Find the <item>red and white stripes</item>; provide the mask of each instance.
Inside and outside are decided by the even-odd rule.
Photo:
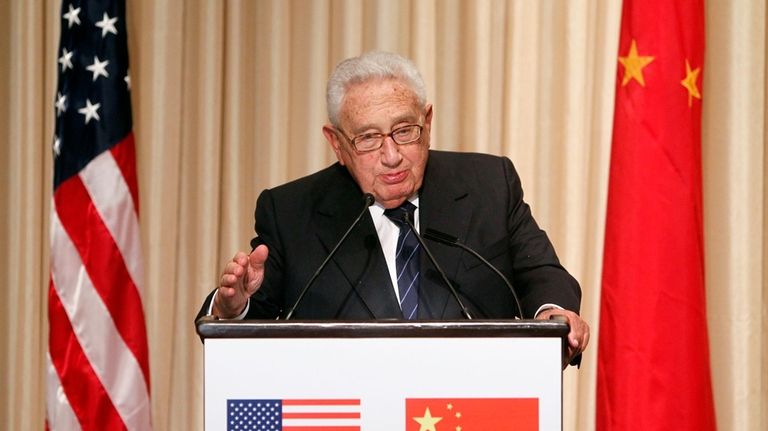
[[[51,216],[51,277],[49,291],[49,336],[47,421],[49,429],[109,429],[150,430],[150,384],[147,340],[141,293],[143,275],[137,207],[137,195],[133,137],[130,135],[119,144],[95,158],[78,174],[61,183],[54,193]]]

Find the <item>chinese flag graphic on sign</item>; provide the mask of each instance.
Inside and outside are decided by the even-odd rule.
[[[406,431],[468,431],[472,430],[495,431],[514,429],[518,431],[533,431],[538,430],[539,407],[538,398],[448,398],[440,399],[432,398],[428,399],[406,399]]]

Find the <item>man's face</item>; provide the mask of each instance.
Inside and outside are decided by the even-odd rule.
[[[397,207],[421,187],[429,150],[432,110],[431,105],[420,106],[416,96],[407,86],[398,80],[390,79],[375,79],[349,87],[340,110],[339,120],[341,131],[327,124],[322,131],[332,147],[339,162],[347,168],[363,192],[369,192],[386,208]],[[398,146],[390,137],[386,137],[381,148],[368,152],[357,152],[350,142],[342,134],[351,139],[366,133],[378,133],[387,134],[397,128],[414,124],[424,126],[418,141]]]

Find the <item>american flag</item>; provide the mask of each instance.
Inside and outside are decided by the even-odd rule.
[[[229,399],[227,403],[227,431],[360,431],[360,399]]]
[[[60,45],[57,56],[58,84],[55,100],[55,135],[53,139],[54,179],[50,226],[51,244],[49,297],[49,342],[47,360],[47,427],[52,430],[94,429],[99,430],[150,430],[150,379],[147,342],[141,291],[143,272],[139,239],[138,198],[130,99],[130,87],[124,2],[117,0],[64,0],[62,4]]]

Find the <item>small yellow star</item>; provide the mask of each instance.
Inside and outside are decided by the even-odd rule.
[[[688,60],[686,58],[686,77],[680,82],[683,87],[685,87],[688,92],[688,104],[690,108],[692,105],[692,98],[694,97],[701,100],[701,95],[697,87],[696,83],[698,76],[701,71],[700,67],[693,70],[692,71]]]
[[[634,78],[641,86],[645,86],[645,84],[642,69],[653,61],[655,57],[649,56],[638,56],[636,40],[632,39],[631,46],[628,55],[624,57],[619,57],[619,62],[626,68],[622,82],[622,86],[626,86]]]
[[[454,429],[457,431],[461,431],[462,429],[462,427],[460,426],[458,426]]]
[[[448,403],[446,407],[448,410],[452,410],[453,408],[453,407],[452,403]]]
[[[428,406],[425,411],[424,416],[420,417],[413,417],[413,419],[421,425],[419,431],[437,431],[435,425],[442,420],[442,417],[432,417],[431,413]]]
[[[462,417],[462,413],[461,412],[457,412],[455,415],[456,418],[460,418]]]

